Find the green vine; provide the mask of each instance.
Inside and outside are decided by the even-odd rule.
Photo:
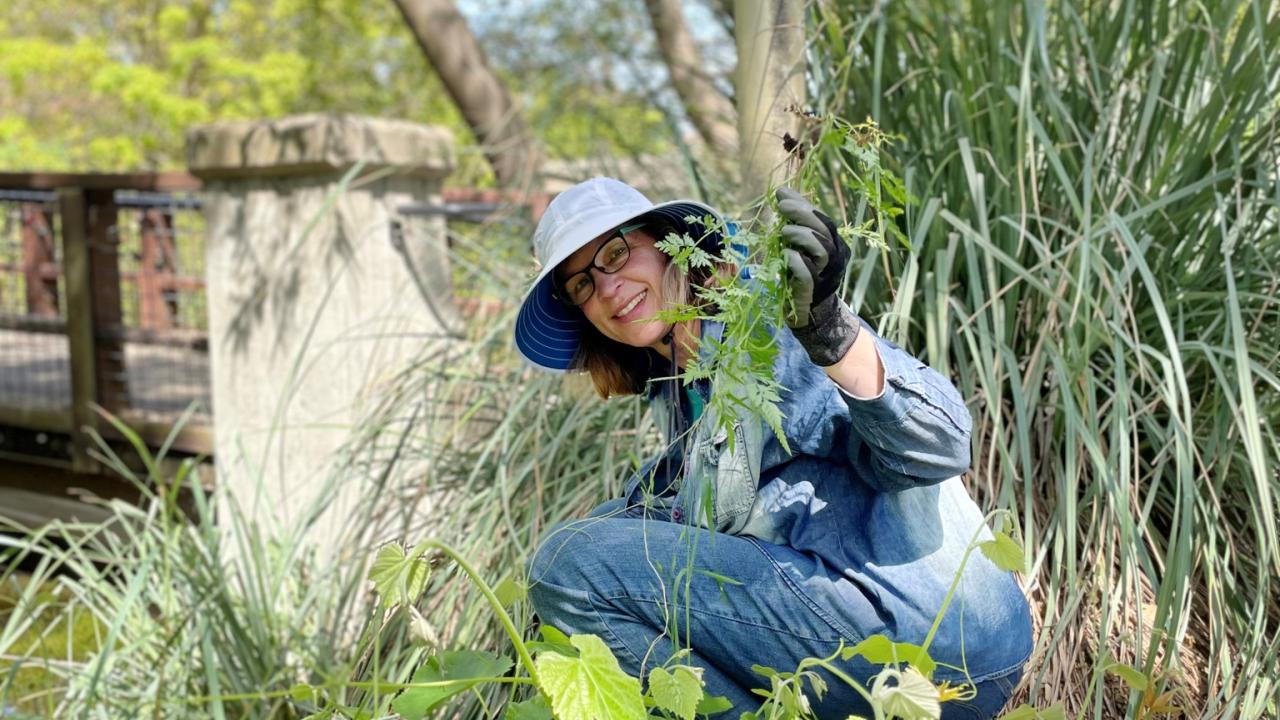
[[[713,381],[707,416],[728,433],[737,419],[754,415],[765,422],[785,449],[789,450],[778,405],[783,389],[774,377],[773,367],[778,351],[773,334],[791,310],[783,240],[772,187],[756,220],[730,232],[731,228],[712,216],[685,218],[687,222],[719,232],[725,243],[711,252],[687,235],[670,234],[656,244],[681,270],[718,269],[715,282],[695,288],[695,301],[662,310],[658,316],[664,322],[710,321],[724,326],[718,341],[704,335],[680,376],[686,385],[702,379]],[[825,156],[824,150],[842,149],[850,160],[844,163],[838,217],[853,213],[855,221],[838,225],[838,234],[848,244],[858,241],[881,253],[889,253],[888,237],[909,248],[909,240],[895,221],[913,200],[901,179],[884,164],[884,156],[893,139],[870,120],[854,125],[832,116],[819,119],[804,113],[805,119],[814,124],[815,147],[796,145],[792,151],[800,158]],[[819,176],[815,162],[803,162],[795,178],[802,192],[821,205],[829,205],[816,188]],[[843,190],[853,191],[854,205],[846,208]]]

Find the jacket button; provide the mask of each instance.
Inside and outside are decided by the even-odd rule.
[[[675,522],[680,522],[682,518],[682,511],[678,508],[672,509],[672,517]]]

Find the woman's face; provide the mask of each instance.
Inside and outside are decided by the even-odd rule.
[[[655,314],[665,306],[662,294],[662,278],[670,257],[656,248],[654,238],[642,229],[626,232],[625,239],[630,250],[626,263],[613,274],[604,273],[597,267],[588,268],[600,247],[614,235],[613,231],[597,237],[561,263],[555,274],[558,289],[574,273],[586,270],[594,283],[594,292],[580,307],[590,322],[606,337],[634,347],[659,347],[669,327],[668,323],[656,321]],[[604,258],[596,260],[604,265]]]

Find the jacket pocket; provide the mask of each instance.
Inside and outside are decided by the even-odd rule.
[[[696,440],[690,477],[680,491],[681,498],[679,504],[690,517],[685,521],[705,526],[709,524],[719,532],[736,533],[747,521],[757,493],[762,436],[758,429],[754,434],[748,424],[737,420],[730,431],[721,427]],[[708,512],[708,501],[713,510]]]

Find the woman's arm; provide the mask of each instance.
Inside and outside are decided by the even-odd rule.
[[[971,415],[953,384],[934,369],[875,334],[865,323],[853,345],[839,362],[823,369],[839,388],[850,410],[851,430],[848,446],[849,461],[867,483],[883,491],[894,491],[931,484],[965,473],[971,465]]]
[[[834,365],[823,368],[827,375],[844,391],[855,399],[864,400],[873,399],[882,393],[884,378],[884,368],[875,346],[875,338],[872,333],[860,332],[857,338],[843,358]]]
[[[778,212],[786,221],[780,232],[785,244],[793,312],[787,323],[812,362],[823,369],[842,391],[852,421],[848,448],[849,460],[864,481],[880,490],[889,491],[936,483],[964,472],[969,468],[971,419],[958,392],[948,380],[912,356],[879,337],[842,302],[838,292],[846,273],[850,252],[832,220],[792,190],[778,189]]]

